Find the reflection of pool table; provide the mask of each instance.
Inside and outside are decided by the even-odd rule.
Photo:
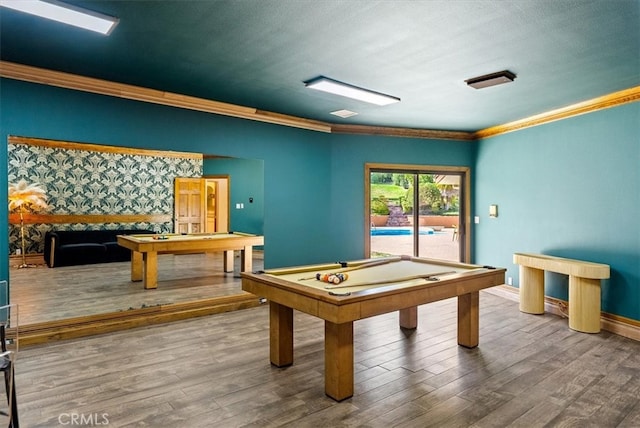
[[[157,288],[157,254],[164,253],[214,252],[224,251],[224,272],[233,272],[233,262],[234,250],[241,250],[241,271],[252,271],[252,247],[264,244],[263,237],[239,232],[228,232],[230,233],[190,234],[185,235],[177,234],[149,235],[117,235],[118,244],[131,250],[132,254],[131,269],[131,281],[138,281],[143,280],[144,288],[149,289]]]
[[[458,296],[458,344],[470,348],[478,346],[479,328],[479,290],[504,283],[505,269],[402,256],[380,259],[373,259],[337,264],[316,265],[268,270],[263,273],[242,273],[242,289],[268,299],[270,303],[270,360],[276,366],[281,367],[293,364],[293,308],[325,320],[325,393],[337,401],[352,397],[354,373],[353,321],[398,310],[401,328],[417,328],[417,306],[423,304]],[[348,279],[341,284],[342,288],[326,289],[327,284],[314,278],[316,273],[342,271],[347,271]]]

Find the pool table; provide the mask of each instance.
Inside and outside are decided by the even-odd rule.
[[[293,308],[325,320],[325,394],[339,402],[353,395],[354,370],[353,321],[398,310],[400,327],[411,329],[417,328],[417,306],[423,304],[453,297],[458,297],[458,345],[470,348],[477,347],[479,340],[479,290],[498,285],[504,284],[505,269],[406,256],[399,256],[337,263],[274,269],[253,273],[245,272],[241,273],[243,290],[268,300],[270,307],[270,359],[273,366],[282,367],[293,364]],[[349,277],[337,285],[316,279],[316,274],[334,273],[345,272]]]
[[[157,289],[157,254],[173,253],[216,252],[221,250],[224,254],[224,272],[233,272],[233,265],[234,250],[241,250],[241,271],[252,271],[252,252],[253,246],[264,245],[263,236],[239,232],[226,232],[223,233],[136,235],[117,235],[117,241],[119,245],[131,250],[131,281],[142,281],[145,289]]]

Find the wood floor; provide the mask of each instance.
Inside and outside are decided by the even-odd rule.
[[[145,290],[140,282],[131,282],[130,277],[130,262],[122,262],[52,268],[41,265],[33,269],[10,269],[11,301],[18,304],[20,309],[20,324],[25,325],[84,316],[129,310],[139,308],[227,296],[242,293],[239,275],[240,269],[240,258],[237,252],[234,273],[223,273],[222,253],[200,253],[202,254],[160,255],[158,262],[158,288],[154,290]],[[263,269],[263,253],[256,251],[253,258],[253,270]]]
[[[355,322],[355,396],[338,404],[324,395],[323,366],[323,321],[295,312],[295,365],[282,370],[269,365],[267,304],[259,307],[161,325],[26,348],[19,353],[16,381],[21,424],[29,428],[69,426],[72,413],[110,427],[432,427],[640,427],[640,343],[605,332],[594,335],[569,331],[566,320],[550,314],[539,316],[520,313],[516,302],[482,291],[480,301],[480,347],[470,350],[456,345],[456,301],[451,299],[423,306],[419,310],[419,328],[412,332],[399,329],[396,312]]]

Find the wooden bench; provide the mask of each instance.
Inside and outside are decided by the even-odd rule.
[[[544,271],[548,271],[568,275],[569,279],[569,327],[574,330],[587,333],[596,333],[600,332],[601,280],[610,277],[610,265],[582,261],[538,254],[514,253],[513,258],[513,263],[520,265],[519,272],[520,282],[519,286],[520,300],[519,307],[521,312],[536,314],[544,314]]]

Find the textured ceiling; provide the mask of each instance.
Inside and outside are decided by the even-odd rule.
[[[475,131],[640,85],[640,0],[463,1],[253,0],[213,1],[68,1],[72,4],[120,18],[120,23],[109,37],[0,8],[0,55],[2,60],[241,105],[327,122],[459,131]],[[306,89],[303,82],[321,75],[402,98],[401,103],[380,107]],[[467,87],[464,79],[506,69],[518,74],[514,83],[478,90]],[[346,109],[360,113],[346,120],[331,115],[330,111]]]

